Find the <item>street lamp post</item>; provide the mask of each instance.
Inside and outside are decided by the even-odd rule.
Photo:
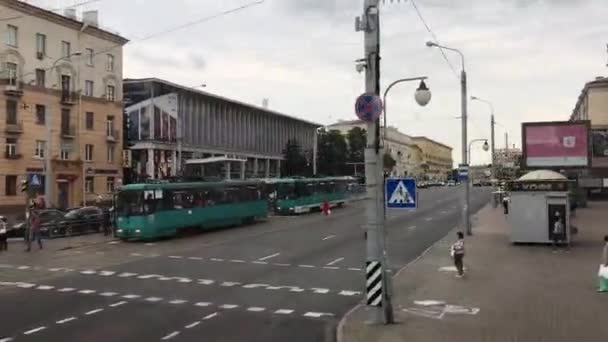
[[[495,142],[495,117],[494,108],[491,102],[475,96],[471,96],[471,100],[474,100],[485,103],[490,107],[491,113],[491,157],[492,167],[491,169],[492,179],[495,179],[496,177]]]
[[[471,145],[477,142],[484,142],[483,149],[484,151],[488,151],[489,150],[489,146],[487,140],[488,139],[474,139],[469,142],[468,147],[469,157],[468,155],[469,161],[470,163],[471,161]]]
[[[461,59],[461,74],[460,78],[461,90],[461,115],[462,135],[461,139],[462,157],[462,164],[468,167],[467,148],[467,81],[467,76],[465,68],[465,59],[463,54],[460,50],[440,45],[437,42],[427,41],[426,45],[429,47],[435,47],[451,51],[458,53]],[[470,194],[470,190],[468,186],[465,186],[465,191],[462,208],[462,223],[463,229],[465,229],[468,235],[472,235],[470,224],[469,210]]]

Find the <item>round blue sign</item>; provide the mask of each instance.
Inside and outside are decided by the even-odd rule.
[[[378,119],[381,114],[383,109],[382,102],[381,98],[377,95],[372,93],[366,93],[359,96],[356,101],[355,106],[355,113],[359,119],[368,122],[372,122]]]

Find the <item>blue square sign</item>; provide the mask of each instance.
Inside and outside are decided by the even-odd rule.
[[[417,209],[417,188],[415,179],[405,178],[387,178],[385,184],[385,204],[387,209]]]

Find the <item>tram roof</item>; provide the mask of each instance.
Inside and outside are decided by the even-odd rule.
[[[236,186],[259,185],[261,181],[222,181],[220,182],[194,182],[172,183],[146,183],[130,184],[120,187],[120,191],[141,191],[148,190],[171,189],[175,189],[180,190],[180,189],[203,188],[215,187],[232,186]]]

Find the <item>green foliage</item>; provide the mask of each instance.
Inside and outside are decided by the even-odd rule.
[[[307,160],[298,142],[294,139],[289,139],[283,152],[284,160],[281,166],[282,166],[281,174],[284,176],[307,176],[309,172],[309,168]]]

